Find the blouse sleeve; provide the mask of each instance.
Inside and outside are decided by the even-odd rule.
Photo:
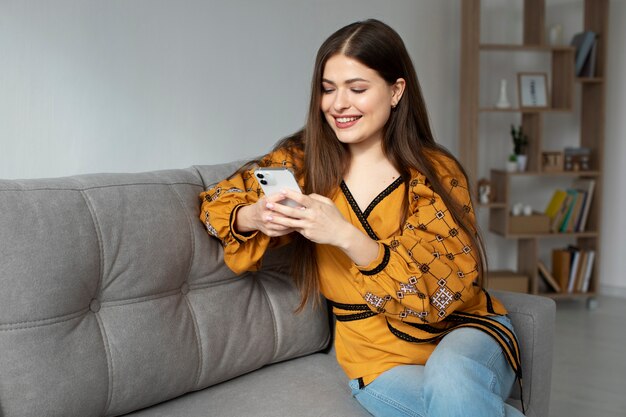
[[[418,174],[411,180],[409,194],[409,217],[398,235],[379,241],[379,256],[367,266],[361,267],[353,265],[351,270],[363,297],[371,310],[404,320],[421,324],[438,322],[474,298],[480,288],[473,284],[478,272],[479,253],[454,219],[438,194],[433,191],[423,175]],[[442,182],[450,196],[462,206],[466,215],[474,222],[470,196],[464,176],[457,170],[446,170]]]
[[[247,233],[238,233],[234,228],[237,212],[241,207],[255,203],[263,196],[263,192],[253,176],[253,168],[235,175],[212,186],[200,194],[201,204],[200,219],[210,235],[220,240],[224,249],[224,260],[227,266],[234,272],[238,274],[248,271],[258,270],[261,265],[261,259],[268,247],[282,244],[288,237],[272,238],[258,231]],[[274,167],[283,166],[289,168],[294,168],[294,160],[287,151],[282,150],[270,154],[261,159],[260,165],[266,167]]]

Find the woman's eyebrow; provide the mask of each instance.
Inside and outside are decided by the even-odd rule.
[[[369,81],[365,79],[361,78],[353,78],[345,81],[345,84],[351,84],[357,82],[365,82],[369,83]],[[336,85],[336,83],[330,80],[324,78],[323,77],[322,82],[327,83],[332,85]]]

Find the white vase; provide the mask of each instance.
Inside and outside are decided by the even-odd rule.
[[[496,104],[495,105],[496,108],[510,108],[511,106],[507,96],[507,80],[505,79],[501,79],[500,84],[500,91],[499,98]]]
[[[522,172],[526,171],[527,163],[527,156],[525,155],[521,155],[521,154],[516,156],[517,168],[518,171]]]

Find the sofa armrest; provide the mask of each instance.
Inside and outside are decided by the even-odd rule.
[[[499,291],[490,291],[494,296],[504,304],[513,323],[520,347],[522,360],[523,386],[523,396],[528,416],[548,416],[550,398],[556,304],[551,298],[527,294]],[[520,400],[520,391],[516,383],[510,398]]]

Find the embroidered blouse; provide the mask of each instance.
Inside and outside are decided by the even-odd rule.
[[[513,334],[505,327],[488,316],[507,314],[500,302],[476,285],[478,254],[465,233],[458,226],[438,194],[434,192],[423,174],[412,170],[410,180],[397,179],[372,201],[364,212],[359,208],[344,182],[331,198],[345,219],[379,243],[378,257],[367,266],[358,266],[337,247],[320,244],[316,245],[321,291],[332,306],[337,322],[335,333],[335,348],[338,361],[350,379],[362,378],[362,383],[367,384],[392,367],[405,364],[424,364],[442,336],[459,327],[473,327],[489,333],[499,342],[513,368],[520,377],[519,350]],[[211,235],[221,240],[226,264],[236,273],[258,269],[265,250],[271,245],[285,243],[285,237],[272,239],[259,232],[244,235],[236,232],[234,226],[236,212],[242,205],[253,204],[263,195],[250,170],[221,182],[201,194],[202,203],[200,217]],[[436,166],[449,194],[464,207],[466,215],[474,217],[465,179],[453,162],[443,155],[437,155]],[[298,163],[288,152],[279,150],[264,157],[260,165],[293,167]],[[409,209],[407,220],[401,225],[399,208],[408,202]]]

